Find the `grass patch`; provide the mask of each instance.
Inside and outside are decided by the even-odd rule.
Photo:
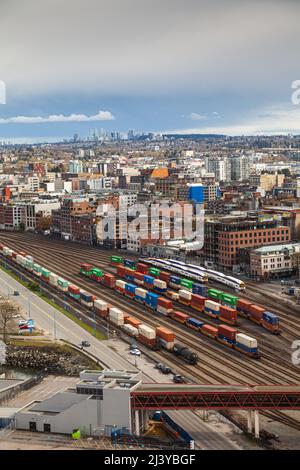
[[[82,320],[78,319],[75,315],[65,310],[50,299],[44,294],[37,290],[34,282],[29,283],[20,279],[17,275],[7,268],[0,264],[0,269],[1,269],[25,287],[37,295],[43,300],[73,321],[92,335],[99,340],[103,340],[106,339],[105,334],[99,331],[88,325]]]

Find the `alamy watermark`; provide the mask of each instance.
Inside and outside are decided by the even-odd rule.
[[[203,248],[204,238],[204,211],[203,204],[198,204],[186,203],[182,204],[176,203],[170,205],[166,203],[138,204],[129,205],[119,197],[119,206],[117,210],[112,204],[107,204],[99,205],[96,213],[97,221],[96,230],[98,240],[113,240],[117,239],[138,240],[173,240],[184,239],[190,241],[197,242],[197,249]]]
[[[300,103],[300,80],[295,80],[292,83],[291,88],[294,90],[296,90],[292,93],[291,100],[294,105],[299,105]]]
[[[6,85],[4,81],[0,80],[0,104],[1,104],[5,105],[6,103]]]
[[[291,357],[293,366],[294,365],[300,365],[300,340],[294,340],[291,346],[293,351]]]

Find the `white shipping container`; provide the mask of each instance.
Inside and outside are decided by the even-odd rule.
[[[138,329],[129,324],[124,324],[122,327],[123,330],[130,335],[135,337],[138,336]]]
[[[119,279],[117,280],[116,281],[116,286],[121,288],[125,289],[125,283],[126,285],[125,281]]]
[[[140,334],[148,339],[155,339],[156,337],[156,331],[151,328],[148,326],[144,324],[140,324],[138,328],[139,334]]]
[[[26,257],[28,261],[33,262],[33,257],[28,255]]]
[[[244,334],[240,333],[239,333],[237,334],[236,335],[236,342],[241,344],[250,348],[257,348],[257,340]]]
[[[158,279],[154,279],[154,283],[153,281],[154,286],[155,286],[161,289],[165,289],[167,286],[166,282],[162,280]]]
[[[207,307],[215,311],[219,311],[220,309],[220,304],[211,300],[205,300],[205,307]]]
[[[143,283],[143,280],[140,280],[136,278],[134,278],[134,283],[140,285],[144,284]]]
[[[10,252],[10,249],[7,247],[3,247],[3,253],[6,257]]]
[[[173,309],[168,309],[159,305],[157,306],[157,310],[160,314],[161,313],[165,315],[166,315]]]
[[[107,301],[106,303],[105,301],[98,299],[97,298],[94,302],[94,304],[95,308],[96,308],[101,311],[107,311],[108,307]]]
[[[147,291],[144,289],[140,288],[136,288],[135,293],[135,295],[137,295],[143,298],[146,298]]]
[[[113,318],[122,318],[124,317],[124,313],[120,309],[113,307],[109,309],[109,316]]]
[[[192,294],[190,291],[187,291],[182,289],[180,290],[179,291],[179,297],[184,299],[191,300]]]
[[[124,318],[120,318],[110,317],[110,321],[114,324],[118,326],[120,326],[124,325]]]

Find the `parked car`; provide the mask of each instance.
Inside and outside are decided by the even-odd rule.
[[[89,342],[90,341],[83,340],[81,343],[81,347],[83,348],[84,347],[90,347],[91,346]]]
[[[164,374],[168,374],[172,372],[171,371],[170,367],[169,367],[162,363],[159,363],[154,366]]]
[[[141,354],[140,350],[138,349],[131,349],[130,352],[131,355],[140,356]]]
[[[137,344],[133,343],[130,345],[130,350],[138,349]]]

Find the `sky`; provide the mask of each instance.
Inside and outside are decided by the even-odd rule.
[[[58,139],[72,136],[75,132],[84,137],[92,129],[125,131],[129,129],[154,132],[250,134],[300,133],[300,90],[298,100],[292,102],[292,83],[300,79],[299,55],[300,49],[299,30],[300,4],[298,0],[122,0],[21,0],[0,0],[0,140],[31,141]]]

